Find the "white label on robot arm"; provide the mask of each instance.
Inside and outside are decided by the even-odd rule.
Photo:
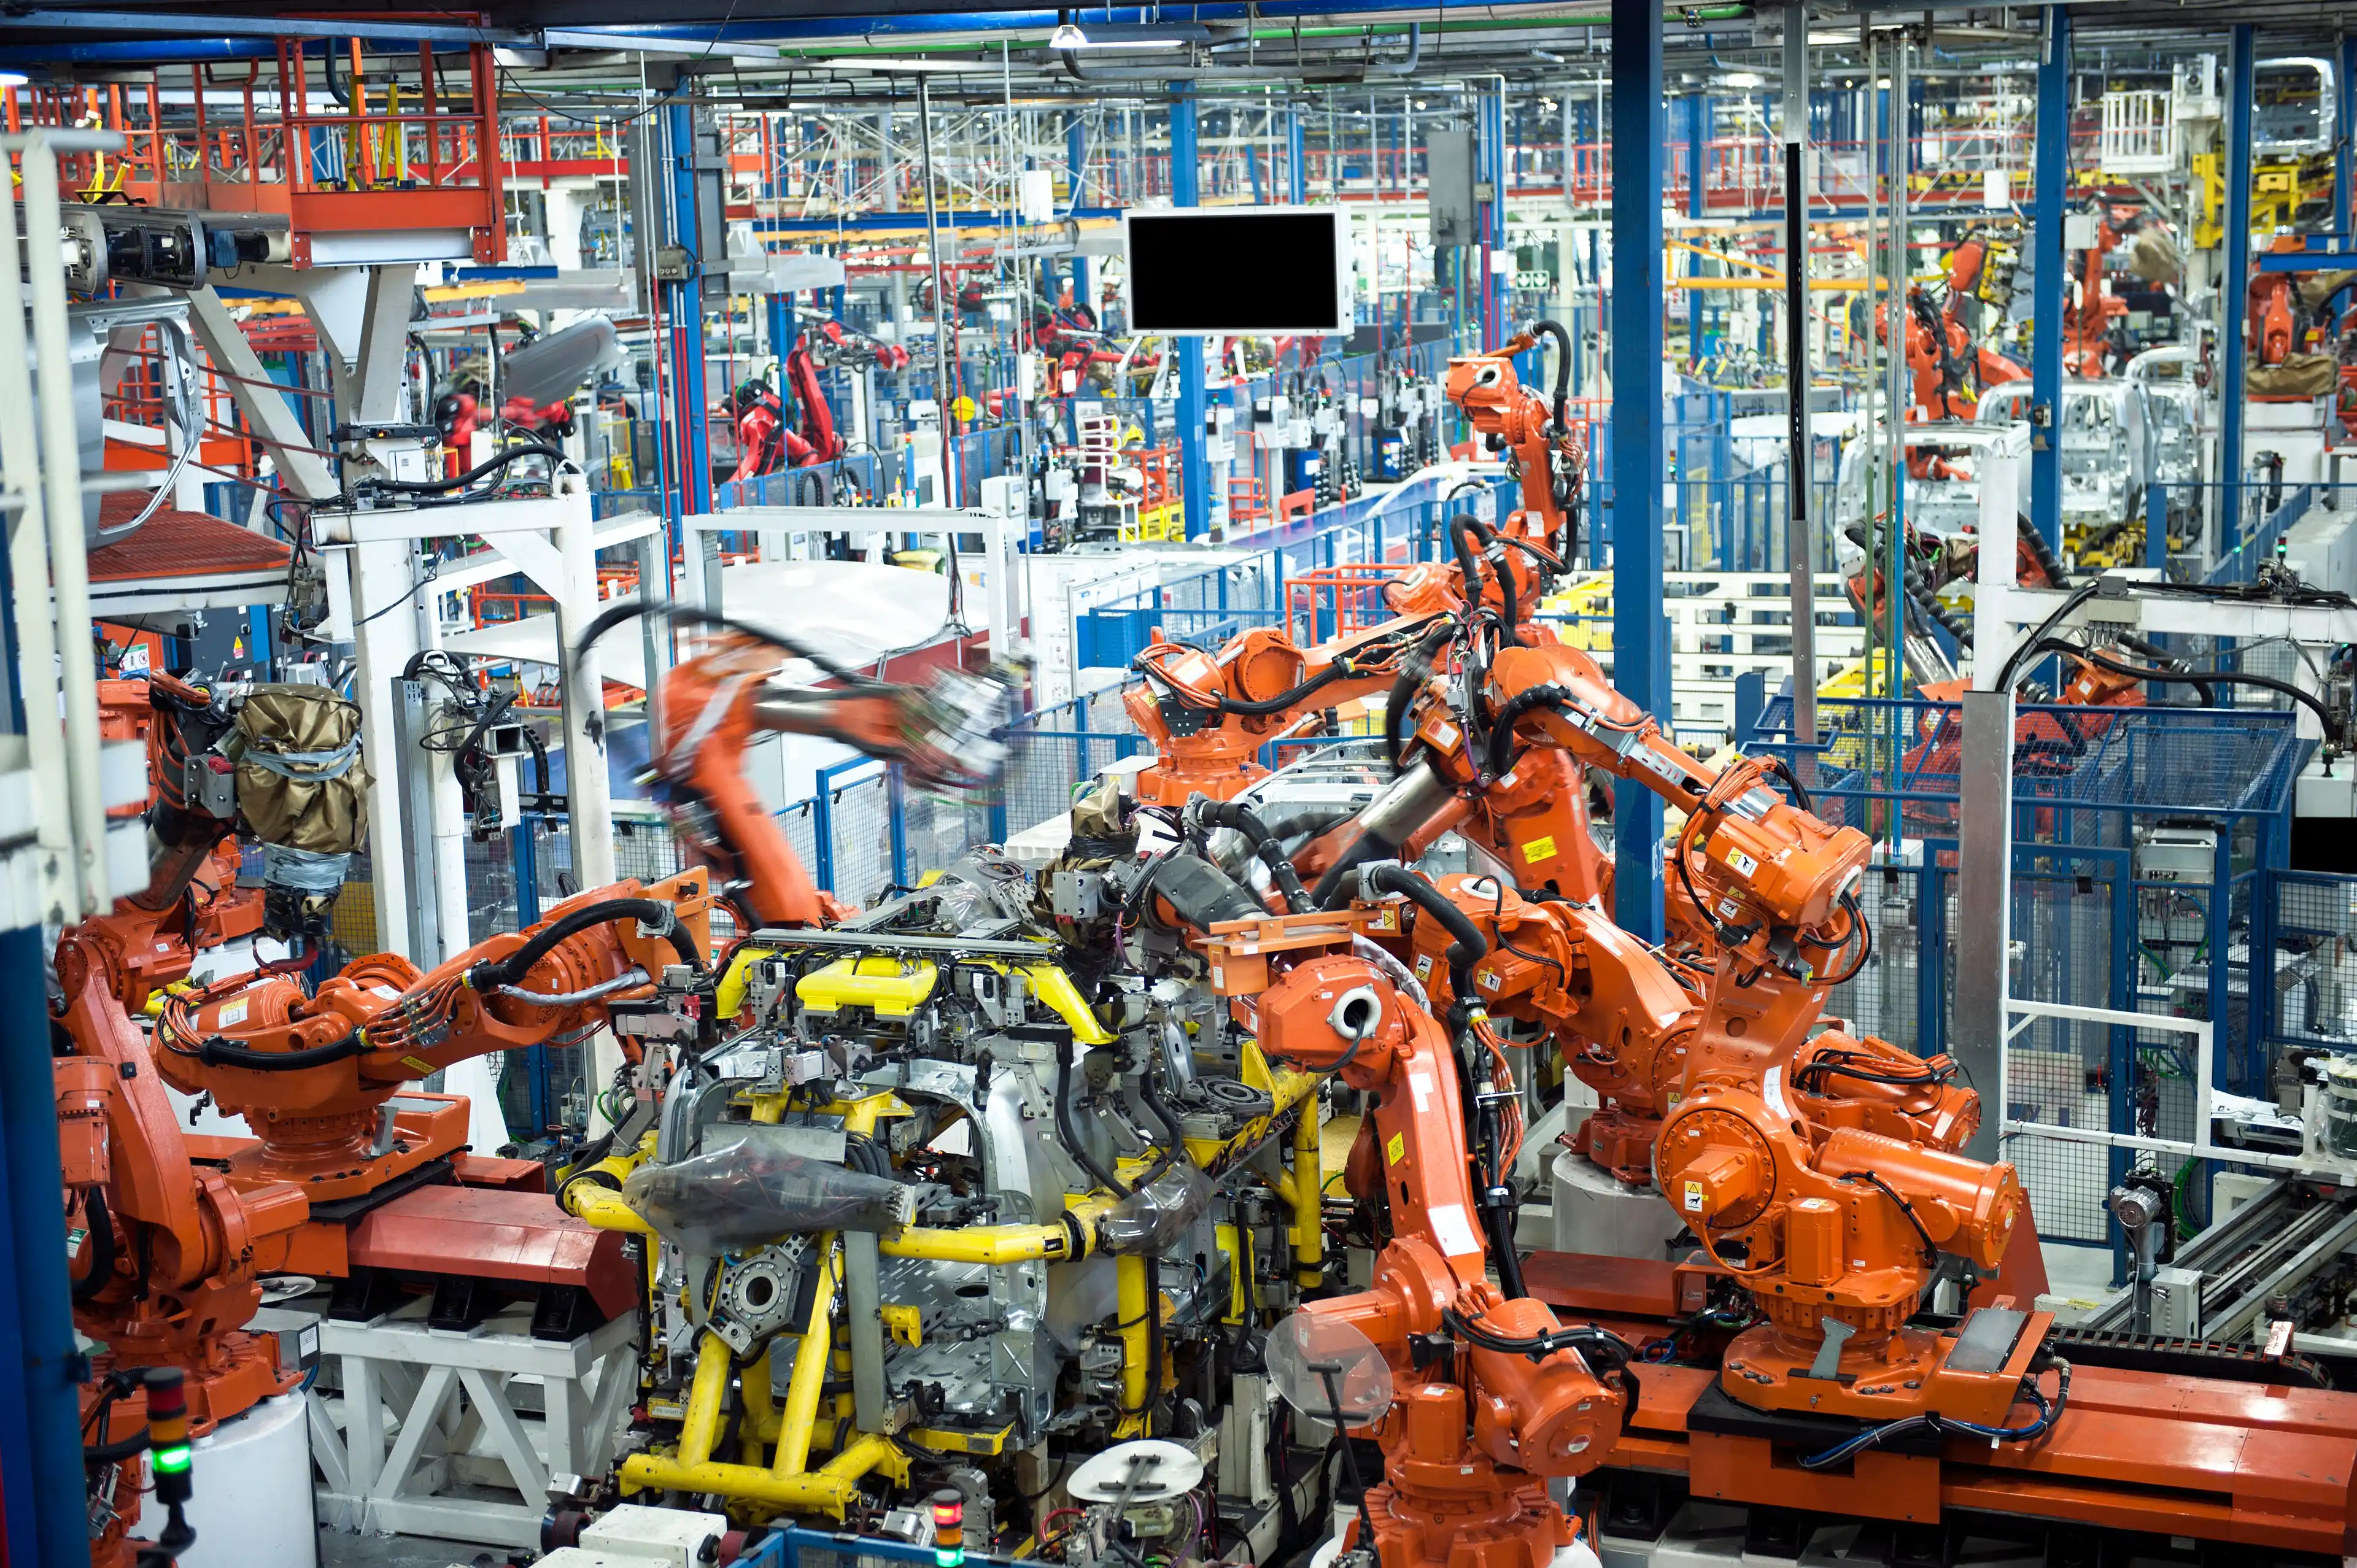
[[[1792,1115],[1783,1095],[1781,1083],[1782,1070],[1781,1065],[1769,1068],[1764,1074],[1761,1090],[1762,1098],[1774,1114],[1781,1120],[1790,1120]]]
[[[1455,1204],[1436,1206],[1429,1212],[1433,1233],[1446,1255],[1452,1256],[1480,1252],[1482,1249],[1462,1207]]]

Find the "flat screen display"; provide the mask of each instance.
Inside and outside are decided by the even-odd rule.
[[[1128,212],[1125,218],[1130,331],[1142,334],[1263,335],[1349,331],[1352,321],[1347,213],[1337,208],[1263,207]]]

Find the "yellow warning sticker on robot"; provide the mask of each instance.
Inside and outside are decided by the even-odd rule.
[[[1386,1145],[1386,1152],[1389,1164],[1395,1165],[1404,1160],[1405,1149],[1404,1134],[1395,1132],[1389,1139]]]
[[[410,1056],[401,1058],[403,1064],[422,1076],[429,1075],[436,1070],[434,1064],[417,1057]]]
[[[1705,1204],[1705,1185],[1698,1180],[1687,1179],[1683,1184],[1683,1204],[1685,1211],[1698,1213],[1703,1210]]]
[[[1524,845],[1523,851],[1526,863],[1534,864],[1554,857],[1556,853],[1556,843],[1553,835],[1544,835]]]

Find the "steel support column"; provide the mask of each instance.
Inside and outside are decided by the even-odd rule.
[[[1512,260],[1506,250],[1507,156],[1502,80],[1494,79],[1477,94],[1478,126],[1477,149],[1479,177],[1491,194],[1482,209],[1479,258],[1484,349],[1501,349],[1510,335],[1506,319],[1508,274]]]
[[[43,930],[32,925],[0,934],[0,1028],[15,1045],[0,1054],[0,1169],[5,1172],[5,1239],[12,1249],[14,1329],[19,1350],[0,1372],[1,1484],[6,1487],[6,1561],[59,1568],[89,1561],[77,1380],[83,1367],[71,1324],[55,1083],[49,1052],[33,1044],[48,1040]]]
[[[1659,6],[1616,5],[1611,25],[1612,294],[1610,307],[1614,682],[1637,706],[1665,720],[1671,710],[1670,668],[1664,647],[1663,474],[1666,473],[1663,414],[1664,277],[1662,193],[1665,170],[1666,108],[1663,95],[1663,20]],[[1659,941],[1663,929],[1662,866],[1663,804],[1659,795],[1631,780],[1615,786],[1615,920],[1641,940]]]
[[[1304,129],[1298,110],[1288,109],[1286,117],[1286,199],[1289,203],[1298,205],[1307,202],[1308,195]]]
[[[2062,236],[2069,183],[2068,141],[2072,15],[2059,5],[2047,12],[2047,29],[2038,72],[2033,197],[2029,225],[2034,261],[2030,363],[2033,413],[2029,516],[2049,544],[2060,549],[2062,478],[2058,434],[2063,379],[2063,317],[2068,257]]]
[[[2212,510],[2207,559],[2224,554],[2240,522],[2243,491],[2247,303],[2250,272],[2251,189],[2255,38],[2255,25],[2240,24],[2232,28],[2226,98],[2224,259],[2220,285],[2221,431],[2216,476],[2223,485],[2222,504]]]
[[[663,285],[672,369],[671,392],[676,433],[674,492],[662,498],[667,520],[711,511],[711,471],[700,283],[693,275],[687,281]],[[668,182],[666,213],[669,242],[694,255],[699,249],[694,105],[677,102],[663,108]]]
[[[1183,514],[1186,538],[1198,538],[1208,532],[1211,515],[1211,478],[1206,440],[1206,398],[1204,341],[1200,336],[1177,338],[1177,424],[1181,453]],[[1191,83],[1173,82],[1170,86],[1170,133],[1172,198],[1175,207],[1190,208],[1197,205],[1198,122],[1196,99]]]

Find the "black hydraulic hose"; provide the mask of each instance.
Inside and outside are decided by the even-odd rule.
[[[1488,942],[1471,918],[1447,897],[1425,876],[1399,864],[1378,865],[1363,874],[1364,884],[1371,891],[1396,893],[1405,896],[1441,924],[1454,940],[1444,955],[1450,972],[1452,990],[1451,1033],[1460,1033],[1475,996],[1470,968],[1488,952]]]
[[[1559,684],[1549,682],[1532,686],[1508,699],[1491,721],[1486,756],[1487,771],[1492,779],[1502,777],[1511,766],[1514,725],[1521,717],[1536,709],[1552,707],[1574,700],[1574,693]]]
[[[2017,532],[2052,586],[2067,588],[2072,585],[2069,573],[2042,533],[2027,515],[2017,513]]]
[[[1308,894],[1276,836],[1248,806],[1240,801],[1207,801],[1200,809],[1200,819],[1211,825],[1229,827],[1241,832],[1252,843],[1275,886],[1286,912],[1306,911],[1309,907]]]
[[[523,945],[501,960],[483,961],[468,971],[468,983],[474,990],[489,992],[502,984],[514,985],[537,963],[562,942],[591,928],[628,918],[660,927],[684,963],[700,973],[707,968],[705,955],[700,951],[691,933],[678,922],[674,906],[654,898],[621,897],[604,900],[565,915],[528,939]]]
[[[611,605],[590,622],[574,646],[576,658],[614,628],[629,620],[653,614],[671,620],[730,631],[809,660],[823,671],[855,688],[877,684],[870,678],[789,637],[694,607],[666,600],[626,600]]]
[[[1072,1081],[1075,1075],[1072,1041],[1068,1035],[1058,1044],[1057,1059],[1059,1077],[1055,1105],[1056,1128],[1066,1147],[1094,1180],[1122,1200],[1130,1197],[1132,1189],[1121,1182],[1114,1173],[1105,1168],[1077,1133],[1072,1109]]]
[[[1485,1226],[1489,1230],[1491,1251],[1499,1272],[1502,1294],[1509,1299],[1527,1298],[1530,1294],[1525,1285],[1514,1237],[1516,1206],[1510,1194],[1501,1201],[1484,1201],[1481,1205]],[[1482,1113],[1487,1133],[1493,1147],[1497,1133],[1495,1112],[1485,1108]],[[1505,1177],[1501,1172],[1501,1187]]]
[[[89,1268],[85,1276],[72,1283],[71,1296],[77,1304],[92,1300],[112,1281],[118,1252],[112,1222],[101,1187],[91,1186],[85,1192],[85,1219],[89,1239]]]
[[[1184,1149],[1184,1133],[1176,1111],[1163,1097],[1157,1083],[1157,1070],[1150,1061],[1139,1074],[1139,1097],[1164,1133],[1160,1156],[1151,1169],[1139,1179],[1138,1186],[1148,1187],[1163,1174]]]
[[[357,1029],[326,1045],[304,1050],[279,1052],[258,1051],[213,1037],[199,1044],[196,1055],[203,1064],[264,1071],[293,1071],[331,1064],[366,1054],[369,1047]]]
[[[2216,671],[2168,670],[2130,664],[2057,639],[2045,639],[2038,645],[2041,650],[2065,653],[2113,672],[2158,682],[2189,684],[2205,689],[2211,685],[2246,685],[2269,690],[2291,697],[2316,713],[2327,738],[2338,744],[2342,738],[2340,723],[2319,699],[2292,683],[2264,675]]]
[[[500,450],[481,464],[459,475],[437,480],[414,481],[380,478],[367,481],[369,488],[413,495],[442,494],[465,488],[488,474],[501,469],[527,456],[545,456],[553,461],[569,461],[568,456],[559,446],[536,441],[518,444]]]
[[[1433,629],[1416,646],[1388,694],[1384,714],[1386,754],[1393,774],[1398,774],[1405,738],[1403,728],[1408,705],[1431,673],[1431,660],[1454,634],[1454,627],[1446,623]]]
[[[2010,691],[2021,664],[2034,653],[2048,636],[2071,613],[2093,596],[2099,586],[2098,580],[2091,580],[2073,590],[2066,598],[2007,660],[1993,688],[1998,691]]]
[[[1475,553],[1466,543],[1469,533],[1484,549],[1497,541],[1496,533],[1469,514],[1460,513],[1449,521],[1451,536],[1461,569],[1465,574],[1468,611],[1479,605],[1480,595],[1480,578],[1474,568]],[[1501,558],[1494,574],[1501,594],[1502,618],[1501,641],[1521,646],[1518,596],[1512,572]]]
[[[1568,429],[1568,392],[1573,351],[1570,335],[1563,325],[1551,319],[1542,319],[1533,324],[1532,333],[1551,335],[1555,340],[1559,354],[1553,398],[1553,415],[1558,435]]]

